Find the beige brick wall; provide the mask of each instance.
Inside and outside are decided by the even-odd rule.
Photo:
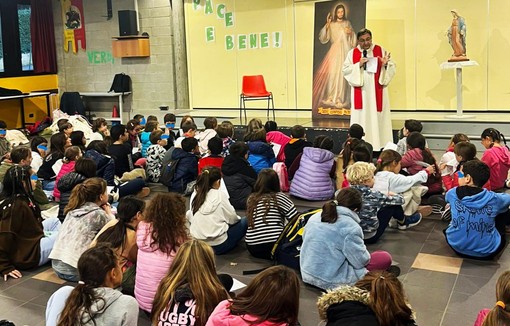
[[[53,5],[57,48],[59,85],[60,91],[108,92],[115,74],[122,72],[131,75],[133,94],[127,97],[124,105],[125,117],[139,113],[147,115],[159,113],[159,106],[168,105],[171,109],[175,109],[175,90],[174,65],[172,44],[171,11],[169,0],[138,0],[139,27],[140,33],[145,32],[149,33],[150,37],[151,56],[147,58],[114,58],[114,63],[97,60],[88,61],[95,52],[99,52],[98,57],[111,54],[112,50],[111,42],[112,38],[119,35],[118,10],[134,10],[134,0],[113,0],[113,19],[106,20],[106,0],[83,0],[85,22],[87,50],[79,49],[75,55],[71,50],[67,53],[63,51],[63,27],[60,1],[54,0]],[[111,110],[113,102],[106,100],[94,104],[95,109]]]

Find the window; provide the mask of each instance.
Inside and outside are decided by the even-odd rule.
[[[32,50],[30,26],[30,17],[31,13],[30,0],[0,0],[0,77],[22,76],[33,74]]]

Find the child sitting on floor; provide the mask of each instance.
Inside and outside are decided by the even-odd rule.
[[[234,128],[233,124],[229,121],[224,121],[219,125],[218,125],[216,130],[219,138],[222,139],[223,147],[221,154],[221,155],[225,157],[229,155],[229,149],[231,145],[236,141],[233,140],[234,134]]]
[[[277,123],[274,121],[267,121],[264,126],[264,128],[266,131],[266,141],[273,146],[273,150],[277,157],[277,162],[285,162],[285,147],[289,142],[291,138],[280,131],[278,129]]]
[[[146,168],[147,176],[149,182],[158,182],[161,175],[162,162],[166,152],[165,147],[167,140],[170,137],[161,130],[157,129],[152,131],[150,135],[150,140],[151,144],[148,148],[146,153],[147,155],[147,164]]]
[[[141,151],[142,155],[142,157],[146,158],[147,156],[147,151],[150,145],[151,145],[150,136],[152,132],[153,131],[158,129],[158,125],[157,121],[148,121],[143,132],[141,132],[140,137],[142,147]]]
[[[406,218],[401,205],[405,202],[401,195],[390,193],[384,194],[379,191],[370,189],[374,186],[374,176],[375,166],[365,162],[357,162],[347,168],[346,177],[352,188],[359,190],[362,194],[363,198],[363,204],[361,209],[358,214],[360,218],[360,224],[363,230],[365,243],[374,243],[381,237],[389,223],[391,217],[395,218],[398,222],[398,228],[403,230],[416,225],[421,221],[421,214],[415,214]]]
[[[446,151],[441,158],[439,165],[441,171],[441,175],[443,183],[447,191],[452,188],[452,180],[454,176],[458,166],[459,162],[456,158],[456,154],[454,152],[455,145],[460,142],[469,142],[469,139],[467,135],[460,133],[454,135],[451,139],[448,147]],[[476,156],[476,150],[475,153]]]
[[[451,220],[449,227],[445,231],[446,241],[454,251],[462,257],[486,260],[496,257],[504,248],[506,243],[505,236],[505,226],[509,219],[510,195],[497,193],[481,188],[489,180],[490,172],[489,167],[483,162],[476,160],[465,162],[459,173],[459,186],[450,190],[446,195],[446,201],[450,204]]]
[[[198,174],[200,174],[203,168],[209,166],[213,166],[217,167],[221,169],[224,159],[221,155],[223,148],[223,141],[218,137],[214,137],[208,140],[208,155],[199,159],[198,168]]]
[[[407,119],[409,120],[405,120],[403,129],[402,130],[403,138],[398,141],[397,146],[397,150],[396,150],[399,154],[403,156],[408,150],[407,143],[407,137],[408,137],[410,133],[415,132],[421,133],[423,126],[421,122],[413,119]]]
[[[348,138],[360,140],[362,145],[363,145],[368,149],[370,157],[371,159],[373,156],[373,146],[369,143],[362,139],[365,135],[364,130],[362,126],[358,124],[352,124],[349,129],[348,134]]]
[[[487,128],[481,133],[482,144],[486,149],[482,156],[481,160],[487,164],[491,170],[490,181],[491,190],[496,190],[504,187],[510,167],[510,154],[504,135],[494,128]],[[504,144],[500,144],[502,140]]]
[[[489,326],[510,325],[510,314],[507,309],[510,309],[510,271],[504,271],[499,277],[496,284],[496,303],[492,309],[482,309],[479,313],[475,322],[474,326]]]
[[[203,155],[207,154],[208,150],[208,141],[212,138],[216,137],[217,135],[216,129],[217,125],[217,119],[213,117],[207,117],[204,121],[205,130],[197,135],[197,140],[198,138],[199,144],[200,154]]]
[[[291,138],[289,142],[285,147],[284,151],[285,157],[285,164],[289,169],[296,157],[297,157],[303,152],[303,148],[308,147],[312,147],[313,145],[312,143],[306,140],[306,136],[304,127],[300,125],[296,125],[291,128]]]

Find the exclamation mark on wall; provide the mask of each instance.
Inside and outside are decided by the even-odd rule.
[[[282,44],[282,39],[281,34],[283,33],[279,32],[273,32],[273,47],[276,48],[281,48]]]

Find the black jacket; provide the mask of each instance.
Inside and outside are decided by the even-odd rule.
[[[71,172],[62,176],[59,181],[57,186],[60,193],[60,197],[58,217],[61,222],[63,222],[65,218],[64,210],[68,203],[69,203],[69,199],[73,188],[77,185],[83,182],[86,178],[82,175],[75,172]]]
[[[93,159],[96,163],[97,169],[96,176],[105,179],[109,187],[115,185],[114,179],[115,175],[115,164],[113,159],[109,156],[100,153],[95,150],[89,150],[85,153],[84,157]]]
[[[188,183],[193,181],[197,179],[198,173],[198,157],[194,154],[186,152],[180,148],[175,148],[172,153],[171,161],[179,160],[175,170],[171,185],[168,187],[169,191],[181,193],[184,193],[186,189]]]
[[[246,209],[246,202],[253,189],[257,176],[256,172],[246,159],[230,155],[225,158],[221,169],[223,176],[223,180],[227,188],[230,197],[229,199],[231,204],[237,209]]]
[[[289,169],[292,164],[297,156],[303,152],[303,148],[308,147],[312,147],[312,143],[302,139],[300,139],[292,143],[292,140],[286,145],[284,149],[285,157],[285,164]]]

